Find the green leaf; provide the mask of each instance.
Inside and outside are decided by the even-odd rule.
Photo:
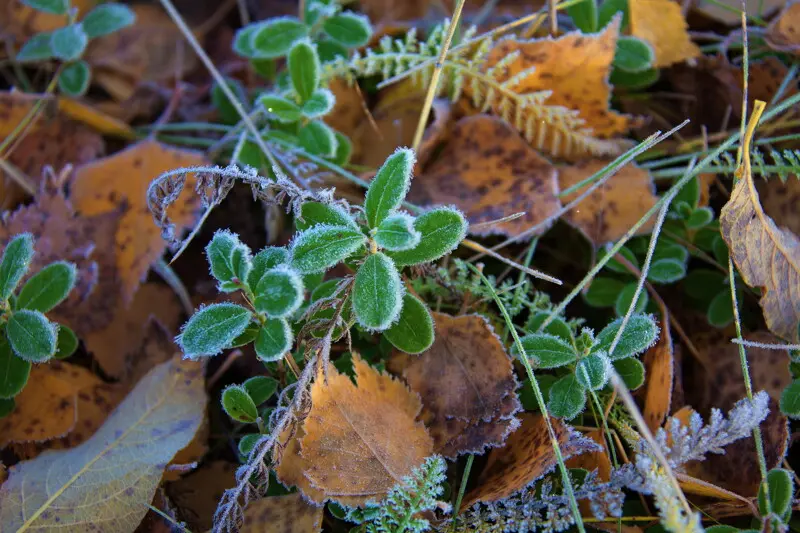
[[[11,347],[2,331],[0,331],[0,399],[14,398],[24,387],[28,379],[31,367],[31,363],[19,357],[14,354]]]
[[[70,5],[69,0],[21,0],[23,4],[27,5],[39,11],[40,11],[57,15],[66,15]]]
[[[684,185],[675,196],[673,200],[672,206],[677,206],[680,202],[684,202],[692,209],[696,208],[700,199],[700,190],[698,178],[695,176]]]
[[[577,380],[574,374],[570,373],[556,381],[551,387],[549,393],[549,398],[547,406],[549,413],[553,416],[569,420],[573,418],[583,411],[586,401],[586,395],[585,390]]]
[[[633,356],[644,351],[656,342],[659,332],[657,324],[650,315],[634,314],[630,318],[613,353],[610,353],[610,347],[622,324],[623,318],[616,319],[607,326],[597,335],[593,351],[603,351],[607,353],[612,361]]]
[[[279,122],[288,123],[294,123],[299,121],[302,116],[302,110],[297,104],[281,96],[273,94],[264,94],[259,97],[258,101],[267,113],[275,117]]]
[[[378,227],[374,235],[374,239],[378,246],[389,251],[401,251],[411,249],[418,245],[421,239],[420,233],[413,227],[414,221],[413,217],[404,213],[397,213],[386,218]]]
[[[683,280],[683,285],[685,294],[695,300],[702,302],[710,302],[719,292],[727,287],[727,277],[719,271],[707,269],[693,268]]]
[[[319,224],[296,235],[290,246],[291,265],[302,274],[309,274],[324,271],[334,266],[345,259],[361,247],[366,242],[366,237],[360,231],[348,226],[337,225]]]
[[[76,335],[72,329],[62,324],[58,324],[57,341],[57,347],[54,356],[57,359],[64,359],[74,354],[79,345],[79,341]]]
[[[578,29],[585,33],[595,33],[598,29],[598,9],[597,0],[584,0],[568,7],[567,12],[573,22]]]
[[[32,62],[50,59],[53,57],[51,45],[51,32],[42,32],[34,35],[23,45],[16,58],[18,62]]]
[[[75,264],[62,261],[58,261],[46,266],[28,280],[23,287],[18,296],[16,304],[18,308],[35,310],[45,313],[51,310],[65,299],[74,286],[77,270]]]
[[[688,261],[689,253],[685,247],[673,241],[661,239],[654,250],[653,261],[661,259],[673,259],[684,264]]]
[[[15,407],[15,403],[13,398],[5,399],[0,398],[0,418],[7,416],[13,412]]]
[[[664,284],[673,283],[686,277],[686,264],[675,259],[666,258],[653,261],[648,272],[647,279],[653,283]]]
[[[738,528],[733,526],[725,525],[713,525],[715,526],[706,527],[705,530],[706,533],[737,533],[743,531]]]
[[[615,310],[618,316],[623,317],[629,308],[634,296],[637,286],[636,282],[633,282],[626,285],[618,295],[617,300],[615,303]],[[638,299],[634,308],[634,312],[639,313],[644,311],[648,302],[649,298],[646,290],[642,290],[639,294]]]
[[[340,166],[344,166],[349,162],[352,152],[352,144],[349,138],[343,134],[335,130],[335,135],[337,142],[336,154],[331,158],[330,158],[333,163]]]
[[[117,3],[106,3],[98,6],[89,12],[81,21],[86,35],[91,39],[113,33],[131,25],[135,22],[136,16],[134,12],[126,5]]]
[[[42,312],[24,309],[13,313],[6,326],[6,333],[10,344],[15,354],[28,361],[37,363],[46,361],[55,354],[57,343],[57,326],[49,321]]]
[[[348,58],[349,53],[347,48],[339,43],[329,39],[326,39],[317,41],[317,49],[321,62],[324,64],[332,61],[339,57],[346,59]]]
[[[729,289],[723,289],[711,300],[706,313],[706,317],[710,325],[720,328],[725,327],[733,321],[734,317],[732,300]]]
[[[609,80],[611,84],[615,87],[625,88],[631,90],[642,90],[647,88],[656,83],[660,77],[660,70],[656,68],[650,68],[638,73],[627,72],[620,69],[614,68],[611,73]]]
[[[194,363],[173,360],[154,368],[143,378],[93,435],[81,444],[69,449],[48,451],[32,460],[19,462],[0,489],[0,523],[5,531],[86,531],[90,529],[114,531],[133,531],[149,511],[148,504],[156,493],[166,467],[177,453],[191,442],[205,417],[207,401],[203,367]]]
[[[231,418],[236,421],[244,423],[254,423],[258,417],[258,413],[256,405],[245,388],[240,385],[230,385],[223,390],[221,398],[222,407],[226,414]]]
[[[320,224],[334,225],[339,226],[348,226],[354,229],[358,229],[358,226],[351,216],[341,207],[335,204],[327,204],[319,202],[305,202],[301,205],[300,216],[294,221],[297,229],[303,231]]]
[[[774,468],[768,472],[766,477],[770,505],[767,508],[767,495],[762,484],[759,488],[758,496],[759,510],[762,516],[768,515],[768,508],[774,514],[780,517],[787,515],[791,510],[791,506],[794,489],[794,484],[792,474],[789,470]]]
[[[612,63],[615,68],[630,73],[641,73],[651,68],[654,61],[654,50],[648,43],[636,37],[630,36],[620,36],[617,41],[617,45]]]
[[[277,391],[278,385],[278,381],[272,377],[264,376],[255,376],[248,379],[242,384],[245,389],[257,407],[258,406],[267,401]]]
[[[615,369],[628,389],[635,390],[639,388],[645,381],[645,367],[637,358],[626,358],[613,361],[612,363]]]
[[[398,321],[389,328],[383,332],[384,337],[396,348],[408,354],[418,354],[427,350],[432,344],[434,340],[434,322],[428,307],[419,299],[407,292],[403,297],[402,309]]]
[[[527,356],[535,369],[549,369],[561,367],[574,362],[578,357],[573,346],[569,343],[561,338],[547,333],[535,333],[529,335],[523,336],[520,340]],[[512,355],[519,356],[516,346],[512,346]]]
[[[263,58],[277,58],[283,56],[289,52],[295,42],[306,37],[309,29],[301,22],[293,17],[275,17],[256,25],[249,33],[249,46],[243,44],[239,46],[240,51],[252,53],[246,57]],[[237,36],[237,42],[241,39]]]
[[[285,319],[271,318],[266,320],[260,329],[254,345],[257,357],[265,362],[273,362],[282,358],[284,354],[291,349],[293,339],[291,329],[288,323]]]
[[[368,256],[356,274],[352,296],[354,314],[359,325],[369,331],[382,331],[387,329],[398,319],[403,303],[403,294],[404,290],[399,273],[392,260],[384,254],[379,252]]]
[[[263,435],[255,433],[257,434],[247,434],[242,436],[238,444],[238,449],[240,454],[246,457],[249,455],[255,445],[262,436]]]
[[[333,108],[335,104],[335,96],[330,90],[322,88],[323,89],[316,89],[308,100],[304,102],[302,109],[302,115],[309,119],[314,119],[319,118],[329,113]]]
[[[55,57],[64,61],[70,61],[78,59],[84,51],[88,43],[88,38],[80,23],[70,25],[54,30],[51,35],[51,49]]]
[[[232,303],[216,303],[200,309],[194,314],[184,326],[177,340],[185,356],[191,359],[195,359],[201,356],[212,356],[221,353],[223,349],[228,348],[236,338],[242,334],[250,323],[252,316],[248,309]]]
[[[303,103],[307,102],[312,96],[319,86],[321,69],[320,62],[316,49],[312,42],[306,38],[295,42],[292,47],[288,56],[288,65],[290,77],[294,91]]]
[[[592,353],[585,357],[579,360],[576,366],[575,374],[578,381],[584,388],[592,390],[598,390],[603,388],[606,384],[609,378],[611,363],[607,356],[603,351]]]
[[[256,297],[255,308],[260,313],[264,313],[273,318],[282,318],[292,315],[302,304],[304,297],[304,289],[303,282],[298,272],[287,266],[280,266],[269,271],[264,274],[255,290]]]
[[[584,295],[584,299],[590,305],[594,307],[613,307],[615,304],[619,295],[625,286],[625,284],[617,279],[601,277],[596,277],[591,283],[588,290]]]
[[[630,275],[630,271],[621,263],[613,258],[606,263],[605,268],[618,273]],[[624,246],[617,252],[626,259],[633,265],[638,268],[639,264],[634,252],[629,247]],[[601,253],[601,257],[605,257],[607,255],[608,251],[604,249]]]
[[[267,81],[272,81],[276,78],[277,70],[276,60],[272,59],[251,59],[249,63],[252,69],[262,78]]]
[[[364,203],[368,227],[372,230],[376,228],[402,204],[410,186],[411,176],[415,162],[415,156],[413,150],[406,148],[399,148],[385,161],[371,182],[367,191]]]
[[[259,331],[260,327],[257,323],[251,322],[246,328],[243,333],[236,337],[230,344],[229,348],[235,348],[243,346],[255,341]]]
[[[253,37],[259,28],[259,23],[258,23],[245,26],[236,31],[232,44],[232,48],[238,55],[249,58],[256,58],[257,55],[252,43]]]
[[[220,290],[224,292],[232,292],[238,288],[234,282],[247,280],[252,266],[252,262],[250,249],[240,241],[237,235],[227,230],[218,230],[206,247],[206,254],[210,267],[211,273],[220,283]],[[226,282],[234,285],[222,285]],[[242,273],[246,277],[239,277]]]
[[[780,408],[782,413],[794,419],[800,418],[800,380],[794,380],[791,384],[784,389],[781,395],[780,402]]]
[[[572,343],[573,338],[571,329],[567,323],[560,317],[555,317],[541,332],[557,336],[568,343]],[[545,321],[549,317],[550,313],[541,311],[532,315],[526,323],[525,328],[528,332],[535,333],[539,332],[541,326]]]
[[[60,73],[58,80],[58,85],[61,92],[69,96],[78,97],[83,95],[88,89],[91,76],[91,72],[89,64],[85,60],[81,60],[67,64]]]
[[[622,23],[619,29],[621,31],[625,30],[629,24],[629,7],[628,0],[603,0],[598,9],[598,28],[605,28],[613,19],[616,14],[621,12],[623,14]]]
[[[252,260],[252,267],[247,279],[248,286],[252,288],[256,288],[261,279],[266,272],[280,265],[288,264],[290,260],[289,252],[287,248],[283,247],[266,247],[257,253]]]
[[[225,93],[222,85],[215,83],[211,90],[211,100],[214,107],[217,111],[222,122],[226,124],[237,124],[241,118],[233,103]],[[246,92],[242,84],[238,80],[227,78],[225,84],[240,102],[247,102],[247,97]]]
[[[337,140],[334,132],[331,128],[321,121],[315,120],[307,124],[301,128],[298,137],[299,143],[304,150],[314,155],[319,155],[325,157],[331,157],[335,155],[337,147]]]
[[[686,221],[687,227],[691,229],[698,229],[707,225],[714,219],[714,211],[709,207],[701,207],[693,210]]]
[[[456,248],[466,235],[468,225],[462,213],[452,208],[438,208],[421,215],[415,219],[414,227],[421,235],[420,243],[410,250],[388,253],[399,267],[414,265],[431,262],[444,256]]]
[[[367,17],[353,13],[345,12],[326,19],[323,24],[323,31],[333,40],[349,48],[359,47],[365,45],[369,40],[373,30]]]
[[[29,233],[24,233],[16,236],[8,243],[0,260],[0,300],[7,300],[15,290],[20,280],[27,272],[34,254],[33,246],[34,242],[32,235]]]
[[[525,411],[540,412],[539,404],[532,386],[530,380],[526,378],[519,392],[519,398]],[[549,398],[549,393],[552,386],[558,378],[549,374],[540,374],[535,376],[541,392],[544,398]]]

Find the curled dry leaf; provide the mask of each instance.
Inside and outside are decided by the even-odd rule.
[[[579,121],[566,130],[560,131],[554,123],[551,128],[542,128],[541,134],[534,133],[532,145],[555,156],[573,160],[590,155],[610,155],[620,153],[629,143],[618,139],[603,141],[625,133],[632,125],[631,118],[609,109],[610,87],[608,79],[619,32],[620,20],[616,19],[600,33],[587,35],[573,32],[556,39],[549,37],[537,40],[523,41],[512,39],[501,40],[488,55],[484,68],[489,69],[501,63],[503,70],[497,81],[505,82],[514,79],[508,89],[521,94],[552,91],[543,103],[550,106],[559,106],[576,111]],[[581,137],[594,137],[584,142],[576,142]],[[521,79],[517,78],[523,71],[527,72]],[[510,62],[512,54],[519,54]],[[502,117],[502,112],[495,110]]]
[[[456,317],[440,313],[433,313],[437,337],[432,346],[420,355],[411,356],[395,350],[389,365],[391,369],[401,371],[412,391],[419,393],[423,407],[422,416],[434,441],[434,451],[447,457],[454,457],[463,453],[482,453],[486,447],[502,445],[507,435],[520,424],[514,416],[521,408],[515,392],[518,385],[510,359],[502,344],[485,318],[475,315]]]
[[[769,26],[765,37],[768,44],[775,50],[792,53],[795,55],[800,55],[800,1],[795,0],[787,3],[782,12],[773,20]]]
[[[511,434],[502,448],[495,449],[490,452],[487,463],[474,489],[465,496],[461,509],[466,509],[478,501],[490,502],[504,499],[550,472],[557,466],[557,461],[544,417],[540,414],[521,414],[522,426]],[[564,460],[583,453],[599,451],[600,447],[594,442],[561,421],[551,417],[550,420]]]
[[[688,32],[688,25],[681,10],[681,4],[672,0],[630,0],[629,6],[631,34],[647,42],[653,47],[655,54],[654,67],[660,68],[700,56],[701,52],[698,46],[692,42]]]
[[[657,343],[646,351],[642,359],[645,366],[645,374],[647,378],[643,391],[644,408],[642,413],[647,424],[652,432],[661,427],[670,411],[672,399],[674,366],[673,345],[668,315],[662,315],[659,339]]]
[[[202,364],[176,359],[155,368],[141,381],[93,436],[82,444],[72,449],[44,454],[33,460],[21,462],[12,468],[8,479],[0,488],[0,522],[10,530],[58,528],[63,530],[84,528],[87,523],[93,524],[98,531],[113,531],[134,530],[145,514],[161,479],[164,467],[178,451],[189,443],[202,421],[206,402]]]
[[[721,233],[729,247],[731,256],[746,284],[752,287],[760,287],[763,293],[760,303],[768,329],[780,337],[795,342],[799,340],[797,327],[800,320],[800,298],[790,296],[800,291],[800,239],[788,229],[778,227],[762,208],[752,175],[748,172],[743,172],[735,186],[728,201],[722,209],[719,219]]]
[[[115,239],[116,263],[122,285],[122,292],[125,302],[129,303],[153,262],[160,258],[166,246],[146,204],[146,191],[151,181],[163,172],[181,167],[189,167],[207,164],[207,159],[199,152],[168,147],[152,140],[145,140],[111,156],[77,167],[71,190],[71,199],[76,209],[84,216],[95,216],[115,211],[123,207],[124,211]],[[179,198],[170,208],[170,217],[175,224],[177,233],[192,225],[196,218],[200,200],[192,191],[193,183],[190,177],[190,182]]]
[[[463,211],[471,225],[500,219],[521,212],[525,215],[515,219],[474,229],[473,233],[482,235],[499,233],[510,237],[517,236],[525,230],[546,220],[557,212],[561,206],[558,196],[558,186],[555,167],[542,157],[505,121],[488,115],[477,115],[464,118],[457,122],[444,148],[412,183],[409,199],[418,204],[453,204]],[[540,233],[548,229],[549,224],[542,227]]]
[[[177,481],[169,483],[166,490],[171,501],[175,506],[179,518],[187,523],[192,531],[207,531],[212,528],[214,511],[225,490],[236,485],[235,474],[237,465],[228,461],[217,460],[206,464]],[[256,503],[251,503],[248,509]]]
[[[648,172],[630,163],[622,167],[565,215],[565,220],[583,232],[592,243],[598,246],[608,242],[618,240],[658,201],[652,179]],[[592,160],[558,168],[560,188],[563,191],[600,171],[606,166],[606,161]],[[563,203],[568,204],[588,189],[592,184],[584,186],[562,198]],[[648,232],[654,223],[652,216],[639,230],[639,234]]]
[[[353,358],[357,387],[347,375],[340,374],[333,368],[328,369],[327,381],[322,371],[311,388],[312,408],[304,422],[299,454],[284,453],[283,463],[290,456],[294,467],[292,473],[295,477],[301,472],[318,492],[306,493],[307,497],[319,503],[331,499],[350,506],[362,506],[369,500],[380,501],[392,487],[408,475],[434,452],[432,440],[422,423],[415,420],[421,409],[419,397],[398,380],[375,370],[357,356]],[[282,462],[277,472],[281,477]]]
[[[241,530],[242,533],[317,533],[322,529],[323,508],[311,505],[304,500],[301,493],[288,494],[288,495],[268,497],[250,503],[245,512],[245,520]]]

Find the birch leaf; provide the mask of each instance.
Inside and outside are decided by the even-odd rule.
[[[188,361],[174,360],[157,367],[147,374],[93,437],[79,446],[65,451],[45,453],[33,460],[20,463],[11,469],[9,477],[0,490],[0,522],[10,531],[31,529],[66,532],[85,531],[88,524],[92,524],[95,531],[115,532],[134,531],[144,516],[162,477],[164,467],[178,451],[189,443],[200,426],[204,416],[206,399],[202,365]]]

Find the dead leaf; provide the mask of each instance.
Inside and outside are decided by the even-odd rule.
[[[661,427],[670,411],[672,399],[674,365],[672,340],[669,319],[669,315],[662,315],[661,326],[661,332],[657,343],[646,351],[642,359],[645,366],[645,374],[647,378],[644,388],[643,395],[644,403],[643,416],[650,430],[654,432],[657,428]]]
[[[236,485],[235,472],[238,465],[227,461],[218,460],[206,464],[177,481],[168,484],[167,489],[170,499],[174,504],[181,519],[187,522],[192,531],[208,531],[212,528],[214,511],[225,490]],[[249,509],[255,502],[248,505]]]
[[[76,209],[84,216],[94,216],[115,211],[123,205],[126,209],[116,233],[116,262],[122,285],[122,292],[125,302],[129,303],[153,262],[160,258],[166,246],[146,204],[146,192],[151,181],[163,172],[181,167],[201,166],[208,162],[200,152],[169,147],[152,140],[144,140],[120,152],[77,168],[71,190],[71,199]],[[175,224],[177,234],[192,225],[196,218],[199,207],[199,200],[192,190],[194,178],[190,178],[186,189],[170,209],[170,217]]]
[[[353,359],[357,386],[348,377],[329,367],[327,379],[321,373],[311,387],[312,408],[303,425],[304,433],[300,445],[303,466],[302,471],[313,487],[322,491],[325,499],[332,499],[350,506],[362,506],[369,500],[380,501],[390,489],[408,475],[433,453],[432,439],[421,422],[416,421],[421,405],[418,395],[412,392],[401,382],[384,373],[379,373],[356,355]]]
[[[542,157],[509,125],[499,118],[486,115],[477,115],[461,119],[455,126],[445,147],[425,169],[423,174],[413,180],[409,200],[420,205],[435,204],[453,204],[463,211],[471,224],[487,222],[524,212],[520,218],[470,230],[473,234],[484,235],[499,233],[509,237],[517,236],[527,229],[544,221],[558,212],[561,206],[558,196],[557,173],[555,167]],[[550,227],[548,223],[537,233],[542,233]]]
[[[310,501],[319,502],[325,501],[325,493],[314,487],[304,474],[308,466],[307,462],[301,454],[300,444],[305,434],[301,425],[292,435],[292,428],[287,428],[278,438],[279,445],[273,449],[273,463],[277,465],[275,472],[276,476],[281,483],[288,487],[296,486]]]
[[[22,528],[57,528],[61,531],[84,531],[87,523],[91,523],[97,531],[115,532],[135,529],[146,513],[161,478],[164,467],[178,450],[187,445],[202,422],[206,401],[202,364],[177,359],[157,367],[140,382],[92,438],[75,448],[44,454],[33,460],[19,463],[10,470],[9,478],[0,488],[0,522],[12,531]]]
[[[402,368],[402,374],[412,390],[420,395],[423,407],[422,416],[433,439],[435,451],[451,458],[463,453],[482,453],[485,448],[501,445],[509,433],[519,425],[514,415],[521,408],[515,391],[518,386],[510,359],[494,330],[482,316],[476,315],[454,317],[440,313],[434,313],[436,337],[432,346],[420,355],[411,356],[395,350],[389,368]]]
[[[565,220],[583,232],[590,241],[597,246],[620,239],[658,200],[652,179],[648,171],[627,163],[564,216]],[[591,160],[559,168],[559,183],[562,191],[586,179],[603,169],[607,163],[599,160]],[[591,185],[587,185],[561,198],[564,204],[568,204],[583,193]],[[655,222],[652,216],[640,229],[638,234],[647,233]]]
[[[379,168],[388,156],[394,152],[397,146],[411,146],[424,100],[424,94],[417,92],[412,92],[404,86],[384,91],[377,105],[371,111],[373,121],[364,116],[355,130],[352,137],[353,145],[353,161],[370,168]]]
[[[300,493],[268,497],[250,503],[245,512],[245,520],[241,530],[242,533],[316,533],[322,530],[323,508],[311,505],[305,501]]]
[[[771,217],[778,226],[785,227],[795,235],[800,234],[800,180],[795,176],[789,176],[785,182],[775,178],[760,180],[756,185],[762,207],[767,216]]]
[[[488,461],[474,489],[467,494],[462,505],[463,510],[480,501],[489,502],[504,499],[550,472],[558,465],[544,417],[540,414],[521,414],[522,423],[520,428],[510,435],[503,447],[492,450],[488,457]],[[564,459],[587,452],[600,451],[598,445],[558,419],[550,417],[550,420]]]
[[[26,5],[20,0],[7,0],[0,10],[0,29],[4,33],[13,36],[18,42],[18,48],[28,38],[36,33],[43,32],[49,32],[64,26],[65,18],[61,16],[40,11]],[[78,9],[79,13],[86,14],[95,4],[95,0],[72,0],[70,6]]]
[[[570,33],[556,39],[549,37],[537,40],[525,41],[506,39],[499,41],[487,56],[484,69],[490,69],[502,61],[502,73],[495,77],[501,82],[515,79],[507,89],[520,94],[531,94],[543,91],[553,91],[542,103],[548,106],[560,106],[577,112],[578,122],[573,121],[561,131],[553,120],[550,128],[541,128],[541,124],[533,124],[533,128],[543,130],[542,135],[534,134],[532,145],[556,156],[574,160],[587,155],[616,155],[627,145],[622,142],[597,142],[592,146],[590,139],[610,139],[626,132],[632,126],[630,117],[609,109],[610,88],[608,78],[615,51],[620,23],[618,18],[600,33],[587,35],[577,32]],[[514,78],[524,71],[529,72],[521,79]],[[588,139],[578,143],[579,133]],[[513,60],[509,60],[512,54],[519,54]],[[495,114],[504,115],[495,109]]]
[[[788,229],[778,227],[762,208],[752,176],[749,172],[743,172],[735,186],[728,201],[722,209],[719,217],[721,234],[728,245],[732,259],[746,284],[752,287],[761,287],[763,296],[760,301],[766,323],[770,331],[787,340],[798,342],[798,323],[800,319],[800,298],[786,297],[800,290],[800,240]]]
[[[660,68],[695,58],[701,55],[699,47],[691,41],[688,31],[688,25],[681,10],[681,4],[672,0],[629,0],[631,34],[649,43],[654,50],[655,56],[654,67]]]
[[[340,78],[335,78],[329,81],[329,88],[333,93],[335,97],[335,104],[332,110],[324,118],[325,123],[336,130],[351,137],[360,123],[367,120],[366,114],[367,112],[366,105],[361,94],[355,86]]]
[[[774,50],[792,53],[795,55],[800,55],[800,1],[794,0],[788,2],[783,10],[771,23],[767,29],[765,38],[768,43]]]

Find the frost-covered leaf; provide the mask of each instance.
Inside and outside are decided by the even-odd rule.
[[[277,380],[271,377],[265,376],[255,376],[246,380],[242,385],[256,405],[260,405],[266,401],[277,391],[279,384]]]
[[[596,277],[592,282],[584,296],[585,299],[588,304],[595,307],[613,307],[619,294],[625,286],[623,282],[613,278],[601,277]]]
[[[322,27],[324,32],[333,40],[349,48],[359,47],[367,44],[372,33],[372,29],[369,20],[366,16],[348,12],[344,12],[328,18],[323,23]]]
[[[265,273],[261,278],[255,290],[256,297],[255,308],[260,313],[264,313],[273,318],[282,318],[290,315],[296,311],[302,303],[304,298],[304,287],[302,278],[295,270],[285,266],[279,266]]]
[[[318,88],[313,93],[303,104],[302,109],[302,115],[309,119],[319,118],[329,113],[333,108],[335,104],[335,98],[332,92],[325,88]]]
[[[569,420],[577,416],[585,408],[586,400],[586,390],[577,379],[575,375],[571,373],[562,377],[551,386],[549,393],[549,399],[547,404],[548,412],[557,417]]]
[[[408,354],[418,354],[428,349],[434,341],[434,324],[430,311],[423,301],[406,291],[403,297],[401,313],[396,323],[383,332],[383,336],[395,347]]]
[[[621,36],[618,40],[613,63],[614,67],[630,73],[639,73],[651,68],[654,60],[654,52],[651,46],[647,42],[632,36]]]
[[[142,520],[161,480],[165,465],[192,440],[204,417],[206,400],[202,365],[188,361],[174,360],[158,366],[145,376],[122,403],[91,438],[75,448],[44,454],[33,460],[21,462],[11,469],[8,480],[0,488],[0,523],[9,530],[84,530],[89,523],[108,531],[134,531]]]
[[[299,98],[301,102],[305,103],[310,99],[318,87],[320,82],[320,61],[314,44],[309,40],[303,39],[295,42],[292,47],[288,55],[288,65],[291,82],[295,92]]]
[[[76,266],[71,263],[60,261],[51,264],[39,271],[27,281],[19,293],[17,299],[17,308],[29,309],[45,313],[51,310],[65,299],[74,286],[76,278]]]
[[[611,361],[633,356],[643,351],[654,344],[658,337],[658,327],[654,319],[648,315],[632,315],[627,324],[613,353],[609,353],[612,343],[622,324],[623,318],[617,319],[604,328],[597,336],[593,350],[602,350],[608,353]]]
[[[302,274],[311,274],[325,271],[350,256],[364,244],[366,238],[361,231],[348,226],[320,224],[297,234],[290,246],[291,265]]]
[[[221,396],[221,401],[223,409],[227,415],[236,421],[244,423],[254,423],[258,417],[258,411],[255,403],[245,388],[240,385],[231,385],[224,389]]]
[[[687,272],[685,263],[676,259],[668,258],[664,258],[653,261],[647,276],[648,280],[655,283],[666,284],[673,283],[685,277]]]
[[[800,380],[794,380],[782,393],[780,403],[781,412],[793,419],[800,418]]]
[[[399,252],[388,252],[387,254],[394,260],[398,267],[414,265],[430,262],[442,257],[456,248],[466,235],[467,229],[467,222],[459,211],[449,208],[438,208],[423,214],[416,218],[414,224],[414,229],[420,233],[421,237],[419,244],[411,249]]]
[[[31,363],[14,354],[2,330],[0,330],[0,398],[5,399],[12,398],[21,392],[28,380],[31,368]]]
[[[72,329],[60,323],[58,327],[56,352],[53,356],[57,359],[64,359],[74,354],[79,345],[79,340]]]
[[[608,380],[611,363],[607,356],[602,352],[594,352],[589,355],[579,360],[576,366],[575,375],[579,383],[585,388],[591,390],[598,390],[605,386]]]
[[[534,333],[536,334],[526,335],[520,339],[526,354],[534,368],[549,369],[561,367],[571,363],[577,359],[577,355],[574,347],[568,342],[561,338],[551,334],[545,333]],[[519,355],[515,346],[512,349],[512,354]]]
[[[413,227],[414,219],[410,216],[403,213],[398,213],[387,218],[379,225],[374,235],[375,242],[382,248],[391,251],[401,251],[413,248],[419,244],[421,237],[420,233]]]
[[[390,156],[386,160],[380,168],[371,182],[367,191],[364,203],[368,227],[372,229],[376,228],[402,204],[410,186],[415,159],[414,152],[407,148],[399,148]]]
[[[311,154],[326,157],[331,157],[335,156],[338,143],[335,133],[332,129],[323,122],[315,120],[310,122],[301,128],[298,136],[298,140],[302,148]]]
[[[15,354],[30,362],[44,362],[55,354],[57,343],[57,325],[52,323],[39,311],[23,309],[14,312],[6,325],[6,334],[9,342]]]
[[[616,371],[620,376],[626,387],[631,390],[636,390],[644,384],[645,380],[645,367],[637,358],[630,358],[620,359],[613,361],[613,365]]]
[[[51,35],[48,31],[44,33],[39,33],[31,37],[21,48],[16,57],[17,61],[22,62],[33,62],[40,61],[52,58],[53,54],[51,44]]]
[[[304,202],[301,207],[300,217],[297,218],[295,222],[297,229],[302,231],[319,224],[326,224],[340,226],[349,226],[355,229],[359,229],[353,218],[340,207],[333,204],[327,204],[319,202]]]
[[[263,58],[278,58],[289,52],[295,42],[307,36],[309,28],[294,17],[276,17],[255,25],[251,28],[247,27],[239,31],[248,30],[242,37],[248,39],[247,45],[239,47],[240,52],[249,52],[248,57]]]
[[[118,3],[109,3],[99,5],[90,11],[81,21],[85,32],[90,39],[103,36],[120,30],[133,24],[136,18],[135,14],[128,6]]]
[[[258,331],[254,344],[256,354],[262,361],[269,362],[277,361],[287,352],[291,349],[293,338],[291,328],[286,320],[281,318],[270,318],[265,321],[263,326]]]
[[[273,116],[281,122],[288,123],[298,122],[303,115],[301,108],[293,102],[279,95],[271,94],[264,94],[258,98],[258,102],[264,109],[267,113]]]
[[[280,265],[289,263],[289,252],[287,248],[283,247],[266,247],[257,253],[252,260],[252,267],[247,279],[248,285],[253,289],[257,287],[260,280],[266,272]]]
[[[79,60],[66,65],[63,69],[58,79],[58,85],[61,92],[69,96],[77,97],[83,95],[88,89],[91,76],[91,70],[89,64],[83,60]]]
[[[0,264],[0,300],[6,300],[15,290],[19,282],[27,272],[34,254],[34,243],[33,236],[29,233],[24,233],[16,236],[8,243],[4,250]]]
[[[404,288],[398,271],[392,260],[383,253],[378,252],[369,256],[359,268],[356,274],[352,297],[354,314],[360,326],[370,331],[382,331],[390,327],[397,319],[402,308]]]
[[[195,358],[202,356],[211,356],[219,354],[223,349],[228,348],[237,337],[242,334],[250,323],[252,318],[251,312],[247,309],[238,305],[230,303],[210,304],[194,313],[184,326],[180,335],[177,340],[186,357]]]
[[[55,57],[64,61],[71,61],[79,58],[85,50],[88,43],[88,37],[84,31],[81,24],[71,24],[58,29],[51,33],[51,48],[52,52]]]

